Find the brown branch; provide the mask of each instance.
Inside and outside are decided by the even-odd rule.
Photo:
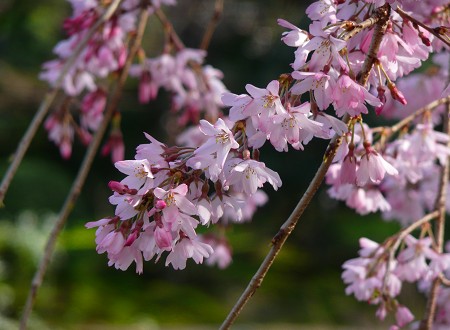
[[[422,115],[427,112],[432,111],[439,106],[446,103],[450,102],[450,95],[436,100],[417,110],[394,125],[390,127],[386,127],[382,126],[370,129],[374,132],[383,132],[386,138],[392,135],[399,131],[404,127],[414,120]]]
[[[407,20],[413,22],[413,23],[418,25],[429,32],[444,43],[447,47],[450,47],[450,41],[443,38],[441,34],[434,29],[423,23],[411,16],[400,8],[401,7],[396,7],[398,8],[394,10],[405,20]]]
[[[264,278],[287,239],[294,229],[298,221],[314,196],[321,184],[335,156],[338,147],[342,141],[342,137],[335,135],[330,142],[324,157],[324,161],[319,168],[299,202],[289,217],[281,227],[279,231],[272,240],[272,247],[261,264],[259,268],[222,324],[220,328],[222,330],[230,328],[246,304],[261,285]],[[385,5],[376,12],[377,24],[375,27],[374,35],[359,79],[359,83],[364,86],[367,82],[368,78],[376,57],[381,41],[386,29],[390,11],[389,5]],[[347,114],[342,120],[347,123],[350,118]]]
[[[169,35],[170,39],[174,45],[177,50],[182,50],[186,47],[185,46],[176,32],[172,24],[165,15],[163,11],[159,8],[155,10],[155,14],[162,24],[166,33]]]
[[[448,156],[441,170],[438,195],[436,199],[435,208],[439,213],[437,221],[435,225],[435,237],[436,245],[435,249],[437,253],[442,253],[444,241],[444,233],[446,209],[447,188],[449,172],[449,159]],[[433,282],[430,291],[424,317],[420,325],[420,330],[428,330],[432,329],[437,303],[438,292],[440,288],[441,278],[437,277]],[[447,104],[446,112],[444,114],[444,131],[447,135],[450,135],[450,100]],[[450,140],[446,145],[450,148]]]
[[[379,18],[380,17],[375,16],[374,17],[370,17],[362,22],[357,24],[353,26],[351,30],[346,33],[341,39],[345,41],[347,41],[363,30],[369,28],[373,26],[378,22]]]
[[[114,14],[118,6],[122,0],[114,0],[100,17],[96,23],[92,26],[67,60],[62,68],[60,73],[53,87],[53,89],[47,92],[27,130],[21,140],[14,154],[13,159],[0,185],[0,207],[3,206],[3,202],[8,189],[17,170],[37,131],[46,115],[58,92],[66,75],[86,45],[93,35],[99,28],[103,24]]]
[[[391,237],[396,239],[393,244],[389,249],[389,257],[386,266],[386,271],[383,278],[383,282],[382,293],[384,293],[386,289],[387,283],[388,278],[390,273],[390,266],[393,262],[395,258],[395,254],[398,249],[405,238],[412,232],[426,223],[438,217],[441,214],[437,211],[433,211],[435,212],[430,213],[403,229],[395,236]],[[389,241],[390,239],[386,240]]]
[[[203,50],[207,50],[208,48],[214,32],[217,26],[223,12],[224,0],[216,0],[215,4],[214,13],[206,29],[204,34],[199,48]]]
[[[102,121],[91,142],[69,193],[49,236],[48,240],[45,247],[44,254],[34,276],[24,309],[21,321],[20,329],[25,330],[33,305],[47,269],[58,237],[66,221],[74,206],[84,184],[100,144],[113,114],[117,109],[118,103],[122,95],[123,87],[128,75],[129,69],[136,54],[139,49],[147,21],[148,15],[148,11],[146,7],[141,10],[137,31],[126,62],[123,68],[112,97],[109,102]]]

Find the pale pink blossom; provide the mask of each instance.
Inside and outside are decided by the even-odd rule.
[[[182,238],[174,247],[167,257],[166,260],[166,267],[171,263],[175,270],[179,269],[181,270],[185,268],[187,259],[192,258],[197,264],[202,263],[204,258],[208,258],[213,252],[213,248],[209,245],[196,240],[192,240],[188,238]]]
[[[216,181],[223,168],[226,159],[231,149],[235,149],[239,147],[239,145],[235,140],[232,133],[223,120],[219,118],[214,126],[205,120],[201,120],[200,127],[203,133],[209,137],[207,141],[197,149],[195,150],[193,156],[187,161],[186,165],[195,169],[206,168],[212,181]]]
[[[384,174],[394,175],[398,175],[398,171],[377,152],[370,147],[366,147],[366,153],[361,156],[360,164],[356,172],[356,183],[360,186],[364,186],[369,182],[376,183],[380,183],[386,175]]]

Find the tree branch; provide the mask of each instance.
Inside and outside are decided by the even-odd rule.
[[[439,106],[446,103],[450,102],[450,95],[436,100],[417,110],[394,125],[390,127],[384,127],[382,126],[373,128],[370,130],[380,132],[384,132],[385,137],[389,137],[399,131],[411,122],[425,113],[433,110]]]
[[[124,84],[128,76],[128,72],[134,58],[140,46],[147,21],[148,15],[147,7],[142,9],[139,20],[137,32],[135,36],[126,62],[123,68],[112,97],[105,112],[104,117],[89,146],[79,171],[51,232],[45,247],[44,254],[34,276],[24,309],[21,321],[20,329],[25,330],[29,319],[38,290],[41,285],[49,263],[58,237],[69,215],[72,210],[84,184],[102,139],[113,114],[117,109],[118,103],[122,94]]]
[[[221,16],[223,11],[224,1],[225,0],[216,0],[215,4],[214,13],[206,29],[204,34],[199,48],[203,50],[207,50],[208,48],[214,32],[216,28]]]
[[[8,189],[17,170],[37,131],[46,115],[58,92],[67,73],[75,62],[86,45],[93,35],[99,28],[103,24],[114,14],[119,5],[122,0],[114,0],[94,25],[90,29],[85,36],[77,46],[70,58],[67,59],[52,89],[46,94],[26,132],[20,141],[11,163],[0,185],[0,207],[3,206],[3,202]]]
[[[418,228],[439,216],[439,211],[435,211],[430,213],[418,220],[413,223],[407,227],[402,229],[396,236],[395,240],[393,244],[389,249],[389,258],[386,265],[386,271],[384,275],[383,282],[382,293],[384,293],[386,289],[387,283],[388,278],[390,273],[390,266],[393,262],[395,257],[396,252],[405,238],[412,232]]]
[[[289,217],[272,240],[272,247],[261,264],[259,268],[242,294],[220,327],[221,330],[229,329],[236,319],[246,304],[261,285],[264,278],[284,244],[287,239],[294,229],[298,221],[319,188],[335,156],[338,147],[342,141],[342,137],[335,135],[330,142],[324,157],[324,161],[319,168],[299,202]],[[377,21],[375,26],[374,35],[359,78],[359,83],[364,86],[367,82],[379,48],[381,40],[385,32],[390,12],[390,5],[384,5],[378,9],[375,16]],[[342,120],[347,123],[350,117],[347,114]]]
[[[444,43],[447,47],[450,47],[450,41],[443,38],[442,36],[437,30],[430,27],[411,16],[400,8],[401,7],[398,7],[394,10],[405,20],[411,21],[413,23],[418,25],[429,32]]]

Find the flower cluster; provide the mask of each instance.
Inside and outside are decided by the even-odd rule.
[[[139,99],[141,103],[147,103],[151,100],[156,98],[159,89],[162,88],[171,93],[173,108],[179,114],[177,123],[181,126],[185,126],[188,122],[198,123],[199,119],[203,116],[211,121],[214,121],[223,114],[220,110],[223,106],[221,99],[221,95],[227,90],[221,80],[223,76],[222,72],[209,65],[204,66],[203,64],[206,53],[204,50],[183,48],[173,56],[168,53],[165,53],[158,57],[149,59],[143,59],[141,64],[133,65],[130,71],[130,75],[140,79],[139,88]]]
[[[432,248],[432,238],[428,237],[417,239],[410,235],[404,239],[405,247],[392,261],[390,257],[392,247],[393,240],[388,240],[385,244],[381,245],[366,238],[360,239],[360,246],[359,257],[345,262],[343,266],[344,270],[342,275],[343,281],[347,284],[346,293],[354,295],[357,300],[366,301],[379,307],[376,314],[379,319],[383,320],[389,312],[395,312],[396,326],[400,328],[412,322],[414,317],[407,307],[399,303],[396,297],[400,294],[403,280],[410,283],[420,282],[422,287],[430,286],[431,282],[443,272],[450,269],[450,253],[438,254]]]
[[[86,146],[90,141],[92,132],[96,131],[103,117],[107,99],[106,86],[108,77],[120,71],[123,67],[129,53],[128,46],[130,36],[135,32],[138,15],[142,7],[141,2],[137,0],[127,0],[121,2],[114,14],[93,33],[67,72],[63,74],[61,88],[65,94],[65,99],[55,112],[49,115],[45,124],[49,137],[60,149],[61,156],[66,159],[71,156],[73,140],[75,133]],[[69,38],[61,41],[55,46],[54,51],[58,58],[44,63],[40,78],[55,88],[66,62],[72,59],[75,51],[91,31],[106,7],[101,0],[86,0],[80,1],[70,0],[73,10],[72,16],[66,19],[63,26]],[[104,149],[104,153],[110,152],[114,161],[123,159],[123,142],[117,120],[115,126],[111,131],[110,141]],[[152,1],[145,5],[151,13],[162,4],[175,4],[174,0]],[[75,121],[74,111],[79,117],[79,122]],[[79,96],[80,101],[75,100]]]
[[[107,252],[110,264],[120,269],[126,269],[135,260],[138,273],[143,271],[142,259],[149,260],[156,256],[158,260],[163,252],[167,251],[166,265],[170,264],[176,269],[185,269],[187,259],[192,258],[197,264],[209,257],[222,268],[230,262],[229,248],[223,240],[214,240],[210,237],[204,239],[195,232],[198,225],[208,226],[217,223],[227,213],[232,214],[231,220],[239,222],[243,220],[245,214],[254,211],[253,203],[247,203],[267,181],[276,189],[281,186],[281,181],[277,173],[266,167],[264,163],[250,157],[250,151],[242,148],[235,137],[239,135],[238,127],[229,128],[221,118],[213,125],[203,119],[200,123],[201,132],[205,135],[205,142],[197,148],[183,147],[168,147],[148,135],[150,143],[138,146],[135,159],[116,162],[117,169],[127,176],[121,182],[111,181],[108,185],[114,192],[109,201],[116,206],[115,216],[87,224],[87,228],[98,227],[96,234],[97,252]]]

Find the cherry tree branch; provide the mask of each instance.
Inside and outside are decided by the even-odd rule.
[[[388,279],[390,272],[390,266],[393,262],[395,258],[395,254],[398,249],[400,245],[409,234],[418,228],[432,220],[437,218],[441,214],[436,210],[430,213],[403,229],[394,236],[388,240],[395,238],[395,240],[391,247],[389,247],[389,257],[387,261],[386,267],[386,271],[384,275],[382,293],[384,293],[387,285]]]
[[[436,199],[435,209],[439,212],[438,218],[435,227],[435,237],[436,245],[435,249],[437,253],[442,253],[444,242],[444,233],[445,223],[446,207],[447,189],[449,173],[449,156],[447,158],[441,169],[438,195]],[[441,278],[437,277],[433,282],[430,291],[424,317],[420,325],[420,330],[428,330],[432,329],[437,303],[437,297],[441,282]],[[447,135],[450,135],[450,100],[447,104],[446,111],[444,114],[444,131]],[[446,145],[450,148],[450,140]]]
[[[114,0],[99,18],[97,22],[92,26],[81,41],[74,50],[72,55],[67,60],[62,68],[53,88],[46,94],[37,111],[33,119],[22,138],[14,154],[13,159],[0,185],[0,207],[3,206],[3,202],[8,189],[16,172],[24,157],[35,135],[62,85],[63,80],[70,69],[78,58],[88,42],[96,31],[114,14],[122,0]]]
[[[204,34],[199,48],[205,50],[209,49],[208,48],[214,32],[220,19],[223,12],[224,0],[216,0],[215,5],[214,12]]]
[[[229,329],[236,319],[246,304],[261,285],[267,273],[284,244],[287,239],[290,235],[323,181],[328,170],[335,156],[337,149],[342,141],[342,137],[335,135],[329,144],[324,156],[324,161],[323,161],[302,197],[289,217],[283,224],[278,232],[272,239],[272,247],[244,291],[227,316],[220,328],[222,330]],[[363,86],[367,83],[370,72],[374,64],[381,40],[386,30],[388,18],[389,20],[390,9],[389,5],[384,5],[378,9],[376,15],[374,16],[377,21],[375,26],[373,38],[360,75],[359,82]],[[347,123],[350,118],[347,114],[342,120]]]
[[[177,50],[181,50],[185,48],[185,46],[181,39],[179,37],[174,28],[172,24],[167,18],[162,10],[158,8],[158,9],[155,10],[155,14],[162,24],[166,33],[169,35],[171,41],[174,45]]]
[[[450,102],[450,95],[436,100],[417,110],[394,125],[390,127],[382,127],[384,126],[376,127],[370,130],[379,132],[377,131],[383,132],[386,138],[392,135],[399,131],[406,126],[411,122],[425,113],[433,110],[439,106],[446,103]]]
[[[91,142],[83,160],[76,178],[48,238],[43,255],[32,281],[31,286],[23,312],[20,327],[21,330],[25,330],[37,295],[38,290],[41,285],[55,247],[56,241],[66,221],[74,206],[84,184],[93,162],[95,156],[114,112],[117,111],[118,103],[121,98],[124,85],[128,76],[128,72],[134,58],[139,49],[144,32],[148,17],[148,12],[147,7],[144,7],[141,12],[138,25],[137,32],[132,43],[129,54],[113,93],[113,95],[109,102],[102,121]]]
[[[430,27],[411,16],[400,8],[401,7],[397,7],[395,10],[404,20],[408,20],[415,24],[416,24],[429,32],[437,38],[441,40],[447,47],[450,47],[450,42],[448,38],[446,39],[438,32],[442,30],[439,27],[435,29]]]

